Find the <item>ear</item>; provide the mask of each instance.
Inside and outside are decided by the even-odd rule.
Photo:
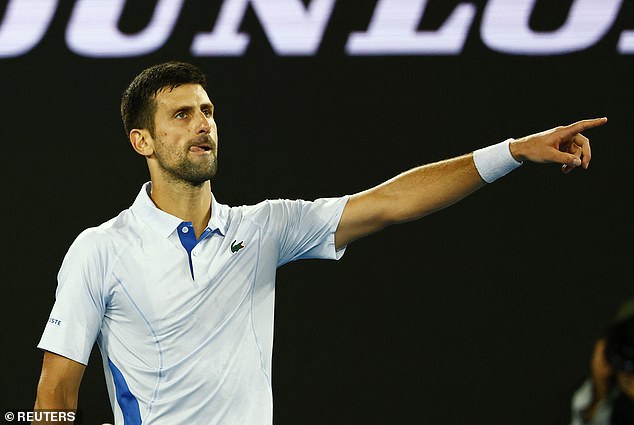
[[[153,146],[153,139],[147,129],[132,129],[129,135],[129,139],[134,150],[138,153],[146,157],[151,155],[154,151]]]

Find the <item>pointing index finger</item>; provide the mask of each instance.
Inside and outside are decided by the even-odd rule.
[[[607,122],[606,116],[601,118],[589,119],[579,121],[569,125],[565,127],[568,131],[570,136],[580,133],[588,129],[594,128],[603,125]]]

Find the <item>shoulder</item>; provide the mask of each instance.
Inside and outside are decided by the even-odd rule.
[[[349,197],[344,195],[343,197],[321,198],[311,201],[300,199],[293,200],[289,199],[273,199],[265,200],[255,205],[236,207],[231,208],[232,213],[241,215],[241,219],[248,219],[263,226],[278,223],[301,221],[330,221],[333,217],[338,218],[341,214]]]
[[[271,223],[271,221],[279,220],[292,214],[293,210],[300,209],[310,201],[285,199],[267,199],[253,205],[244,205],[230,208],[230,217],[237,218],[238,216],[242,220],[248,220],[260,225],[266,225]]]
[[[235,206],[229,208],[231,215],[239,215],[243,217],[248,217],[253,219],[269,215],[274,209],[278,208],[289,200],[276,199],[278,200],[264,200],[256,204],[251,205],[247,205]]]
[[[312,209],[325,209],[336,208],[346,203],[350,196],[320,198],[313,200],[293,199],[268,199],[254,205],[247,205],[236,207],[230,207],[230,211],[238,212],[244,215],[257,216],[265,215],[288,212],[295,210],[302,211]]]
[[[102,256],[110,252],[120,251],[122,247],[128,245],[131,234],[130,230],[136,227],[133,223],[135,220],[130,210],[126,209],[117,216],[105,222],[98,226],[85,229],[77,236],[69,248],[67,256],[83,257],[84,258],[97,255]]]

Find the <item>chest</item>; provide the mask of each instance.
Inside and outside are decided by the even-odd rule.
[[[220,327],[230,319],[246,316],[259,295],[273,290],[276,262],[272,247],[267,245],[267,240],[258,229],[236,230],[223,235],[215,233],[200,241],[189,253],[183,247],[177,236],[166,238],[146,238],[131,246],[113,268],[110,277],[106,318],[117,324],[124,324],[128,321],[137,320],[144,322],[158,335],[164,336],[186,334],[193,330],[207,334]]]

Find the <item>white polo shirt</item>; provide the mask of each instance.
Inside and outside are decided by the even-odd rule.
[[[100,226],[83,231],[70,247],[59,272],[55,303],[38,347],[86,364],[95,340],[100,347],[108,390],[116,424],[202,424],[271,425],[272,419],[271,362],[272,358],[275,276],[277,267],[294,260],[309,258],[338,259],[344,252],[335,250],[334,235],[348,197],[321,199],[314,201],[268,200],[253,206],[229,207],[212,200],[211,217],[205,234],[197,242],[191,225],[158,209],[149,197],[150,183],[146,183],[131,207]]]

